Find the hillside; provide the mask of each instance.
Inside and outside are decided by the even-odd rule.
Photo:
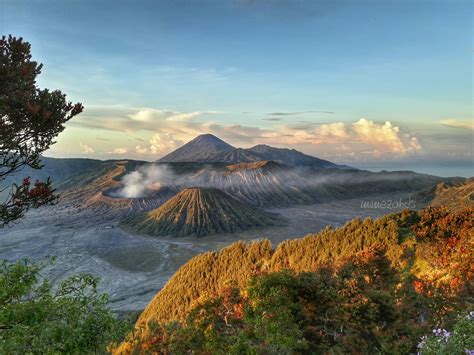
[[[212,188],[187,188],[170,199],[158,208],[149,212],[128,218],[121,224],[124,228],[140,233],[158,236],[165,236],[180,237],[190,235],[201,237],[212,234],[236,232],[258,227],[265,227],[277,224],[275,218],[265,213],[244,205],[220,190]]]
[[[419,200],[423,204],[431,206],[441,206],[443,205],[455,210],[461,209],[467,207],[474,207],[474,177],[461,182],[461,181],[442,182],[436,185],[432,188],[418,193],[414,198]]]
[[[398,307],[393,320],[387,319],[387,313],[380,313],[380,322],[395,327],[387,332],[405,332],[399,326],[405,322],[411,322],[410,328],[427,331],[450,313],[434,313],[447,305],[435,304],[429,299],[434,292],[453,310],[455,306],[466,307],[466,293],[472,292],[472,274],[473,255],[469,251],[474,241],[473,209],[453,213],[443,208],[431,208],[418,213],[408,211],[383,217],[375,221],[356,219],[337,229],[328,228],[317,234],[309,235],[302,239],[285,241],[274,249],[268,240],[263,240],[249,244],[239,242],[219,251],[206,253],[195,257],[181,267],[149,304],[137,321],[136,328],[142,330],[133,342],[137,344],[160,345],[158,341],[148,342],[158,328],[149,326],[154,322],[165,323],[177,320],[184,321],[183,327],[203,323],[193,323],[200,318],[189,318],[191,310],[200,305],[207,308],[228,284],[243,291],[259,275],[270,275],[289,269],[296,273],[313,273],[322,282],[321,277],[335,277],[334,282],[347,282],[338,292],[346,297],[350,295],[348,286],[360,282],[361,298],[372,299],[380,308],[383,302],[393,302],[386,298],[377,300],[383,291],[387,296],[402,292],[389,308],[392,313]],[[326,313],[332,306],[342,310],[347,306],[337,303],[337,296],[330,296],[322,306]],[[130,343],[123,343],[117,353],[127,353],[139,350]],[[417,332],[414,336],[405,351],[416,345]],[[348,305],[357,303],[352,298],[348,298]],[[361,311],[364,315],[367,309],[361,304]],[[420,318],[425,318],[424,323],[416,323]],[[335,268],[336,275],[332,273],[328,267]],[[375,343],[373,352],[381,343]],[[279,307],[292,307],[286,303]],[[225,333],[219,336],[226,338],[229,334]],[[364,318],[362,325],[370,321]],[[361,279],[355,277],[359,271]],[[397,341],[402,339],[395,334]],[[406,276],[407,269],[410,276]]]

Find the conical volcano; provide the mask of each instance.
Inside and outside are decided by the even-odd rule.
[[[209,134],[205,134],[198,136],[183,146],[177,149],[159,160],[161,162],[206,162],[218,160],[221,155],[226,155],[237,149],[213,135]]]
[[[211,188],[189,188],[180,192],[155,210],[129,218],[122,223],[124,227],[135,232],[159,236],[166,236],[179,237],[191,235],[204,236],[212,234],[236,232],[243,231],[251,228],[275,225],[277,222],[273,216],[261,211],[247,206],[231,197],[219,189]]]

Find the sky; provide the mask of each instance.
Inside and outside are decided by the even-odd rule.
[[[249,147],[259,144],[293,148],[332,161],[363,168],[412,169],[436,169],[474,175],[474,127],[472,102],[473,54],[472,2],[467,0],[211,0],[136,1],[114,0],[0,0],[0,34],[22,37],[31,43],[33,58],[44,65],[37,85],[63,91],[71,101],[84,103],[85,111],[70,121],[46,155],[54,157],[86,157],[102,159],[130,158],[154,161],[200,134],[211,133],[237,147]]]

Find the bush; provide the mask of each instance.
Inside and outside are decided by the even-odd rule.
[[[419,350],[418,354],[423,355],[429,355],[434,354],[439,355],[444,354],[448,355],[465,354],[474,354],[474,311],[471,311],[468,315],[459,317],[458,321],[454,324],[452,332],[445,329],[434,329],[432,335],[422,337],[421,341],[418,345]]]
[[[40,273],[49,263],[38,264],[27,260],[22,260],[14,263],[3,261],[0,265],[0,353],[4,354],[19,353],[31,353],[35,354],[52,353],[106,353],[108,345],[120,341],[130,328],[127,321],[117,321],[111,311],[107,306],[108,300],[107,295],[98,293],[97,288],[98,279],[90,275],[80,275],[72,276],[61,282],[57,288],[53,288],[48,279],[41,279]]]

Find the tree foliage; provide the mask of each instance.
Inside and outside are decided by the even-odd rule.
[[[41,154],[47,150],[54,142],[55,137],[64,129],[64,123],[83,111],[81,103],[73,104],[66,100],[66,96],[59,90],[52,91],[38,88],[36,84],[36,78],[41,73],[42,65],[32,60],[30,44],[21,38],[16,38],[11,36],[0,38],[0,183],[1,189],[12,189],[8,199],[0,204],[0,227],[21,217],[30,208],[34,208],[55,201],[54,190],[49,179],[43,182],[37,181],[32,184],[28,177],[21,183],[10,186],[2,186],[2,182],[10,175],[20,172],[22,168],[26,166],[36,169],[41,169]]]
[[[182,353],[189,351],[199,353],[344,353],[358,351],[365,353],[406,353],[415,351],[419,338],[435,327],[448,327],[452,325],[458,312],[472,307],[473,299],[472,294],[474,257],[471,252],[474,232],[472,209],[451,212],[439,207],[418,212],[408,210],[372,221],[356,219],[337,229],[327,228],[319,233],[301,239],[285,241],[274,250],[269,241],[263,240],[249,244],[238,242],[218,252],[210,252],[197,256],[181,267],[142,313],[136,325],[136,333],[117,349],[117,353],[141,352]]]
[[[19,354],[30,353],[34,354],[57,353],[105,353],[110,344],[121,340],[128,328],[127,323],[117,321],[107,305],[108,299],[106,295],[97,292],[97,279],[90,275],[78,275],[70,277],[60,283],[58,287],[53,288],[49,281],[41,278],[41,272],[47,264],[40,265],[26,260],[13,263],[3,261],[0,265],[0,354]]]
[[[153,336],[137,344],[137,352],[154,353],[243,354],[347,353],[408,353],[414,348],[416,339],[427,328],[411,323],[410,314],[405,314],[397,305],[401,302],[408,302],[406,294],[396,289],[401,280],[380,246],[374,246],[352,256],[336,268],[322,268],[317,271],[296,273],[288,270],[260,274],[251,278],[247,287],[243,289],[230,285],[222,288],[218,293],[196,303],[187,317],[181,322],[176,322],[161,326],[156,323],[150,325]]]

